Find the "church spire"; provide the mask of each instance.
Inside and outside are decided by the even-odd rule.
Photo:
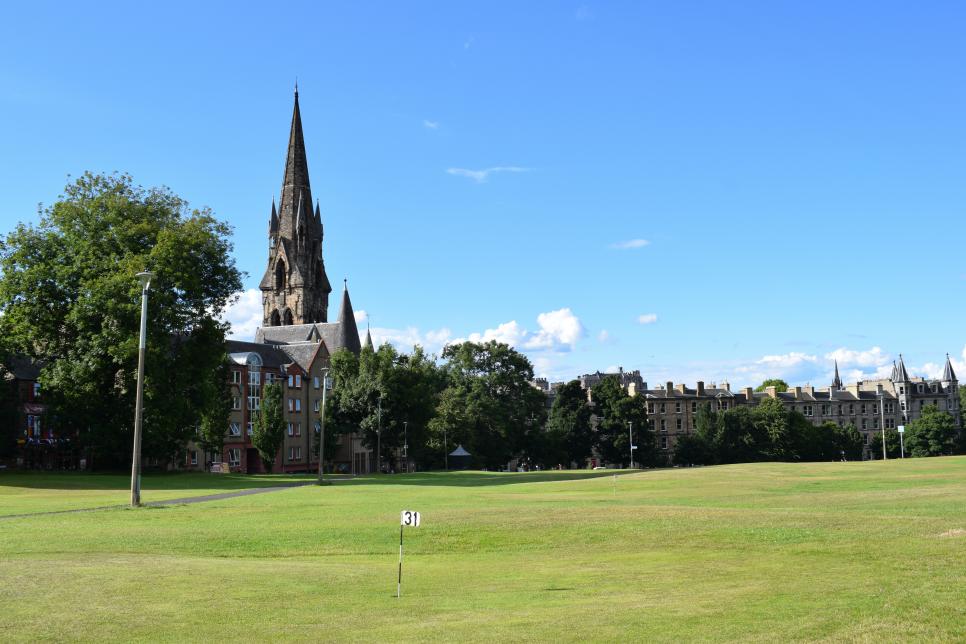
[[[831,386],[832,390],[842,390],[843,386],[839,373],[837,362],[835,359],[835,368],[834,379]]]
[[[300,197],[310,204],[312,200],[306,154],[297,88],[296,89],[293,112],[279,207],[279,212],[281,230],[284,235],[293,238],[296,213]]]
[[[273,195],[270,222],[270,226],[269,233],[272,238],[278,231],[279,222],[276,209],[276,205],[274,196]]]

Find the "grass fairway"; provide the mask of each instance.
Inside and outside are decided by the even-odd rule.
[[[55,512],[130,504],[130,474],[104,474],[94,475],[70,473],[18,472],[0,472],[0,516],[45,512]],[[298,475],[249,476],[232,474],[218,475],[194,473],[173,474],[146,474],[142,476],[142,502],[146,503],[228,492],[239,490],[274,486],[315,480],[314,476]]]
[[[819,464],[761,464],[644,472],[617,478],[586,473],[487,474],[475,473],[396,475],[183,506],[112,510],[0,520],[0,632],[5,640],[327,640],[336,641],[461,640],[618,641],[641,640],[966,640],[966,457],[879,462]],[[399,510],[421,510],[424,525],[407,531],[403,598],[395,599]]]

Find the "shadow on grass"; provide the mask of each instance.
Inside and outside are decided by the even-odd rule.
[[[142,476],[142,489],[146,491],[177,490],[192,490],[201,489],[219,491],[229,491],[263,487],[271,487],[305,483],[315,480],[316,476],[309,474],[286,474],[264,475],[193,473],[147,473]],[[0,488],[9,487],[58,490],[127,490],[130,485],[130,475],[121,473],[49,472],[19,471],[0,472]]]
[[[609,477],[639,472],[640,470],[555,470],[551,471],[518,473],[474,471],[446,472],[426,472],[406,474],[398,474],[368,475],[340,482],[339,486],[352,485],[387,485],[475,487],[544,482],[579,480]]]

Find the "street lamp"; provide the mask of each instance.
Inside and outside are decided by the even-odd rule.
[[[142,285],[142,302],[140,324],[139,351],[137,377],[136,402],[131,483],[131,507],[138,507],[141,503],[141,453],[142,431],[144,366],[146,349],[146,335],[148,292],[153,273],[145,270],[136,275]]]
[[[322,368],[322,398],[320,414],[320,436],[319,459],[319,478],[320,482],[324,480],[324,465],[325,423],[326,393],[330,386],[330,382],[328,376],[329,368]]]
[[[879,395],[880,416],[881,422],[882,448],[883,460],[887,460],[887,456],[885,432],[884,402],[884,391],[880,390]]]
[[[632,429],[633,425],[632,421],[628,421],[629,429],[629,440],[630,448],[629,446],[630,454],[630,469],[634,469],[634,462],[633,458],[636,447],[633,443],[633,436]]]

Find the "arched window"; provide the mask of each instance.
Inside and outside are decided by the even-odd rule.
[[[276,265],[275,276],[275,287],[278,291],[285,288],[286,270],[285,262],[280,259]]]
[[[272,311],[270,318],[270,326],[281,326],[281,319],[277,309]]]
[[[284,316],[284,325],[293,325],[294,321],[291,309],[286,309]]]

